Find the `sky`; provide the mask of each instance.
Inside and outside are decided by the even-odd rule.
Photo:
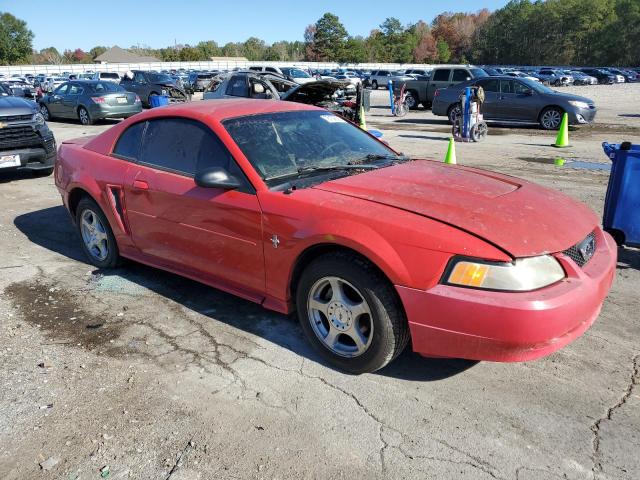
[[[495,0],[446,2],[406,0],[399,2],[371,0],[365,2],[325,0],[321,1],[297,0],[216,0],[130,0],[86,1],[59,0],[51,2],[39,0],[0,0],[0,12],[7,12],[25,21],[34,34],[34,48],[38,49],[53,46],[60,50],[80,48],[86,51],[97,45],[128,47],[139,44],[157,48],[178,44],[195,44],[203,40],[214,40],[221,46],[228,42],[239,42],[253,36],[263,39],[269,44],[279,40],[303,40],[304,27],[315,22],[327,11],[338,15],[350,35],[367,35],[388,17],[398,17],[404,25],[421,19],[429,23],[438,14],[446,10],[473,12],[485,7],[494,10],[505,5],[508,0]]]

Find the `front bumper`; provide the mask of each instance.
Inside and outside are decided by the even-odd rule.
[[[593,122],[597,113],[597,108],[575,108],[572,110],[568,110],[568,119],[570,125],[588,124]]]
[[[596,229],[597,251],[582,269],[566,256],[559,254],[558,259],[567,273],[567,278],[553,285],[536,291],[519,293],[485,291],[442,285],[438,285],[426,291],[396,286],[408,317],[414,351],[426,356],[447,357],[506,362],[531,360],[545,356],[563,347],[584,333],[595,321],[614,278],[617,254],[615,242],[606,232]]]
[[[0,172],[20,170],[45,170],[53,167],[57,156],[57,147],[55,139],[52,132],[48,128],[40,129],[37,136],[23,137],[15,138],[8,142],[3,142],[0,136],[0,155],[20,155],[20,166],[5,167],[0,168]],[[12,127],[7,127],[7,131],[11,128]]]

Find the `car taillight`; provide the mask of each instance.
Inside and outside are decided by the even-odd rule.
[[[439,90],[436,90],[434,93],[434,97],[440,96],[439,95]]]
[[[141,100],[139,96],[137,94],[135,98],[135,103],[141,103]]]
[[[105,103],[105,98],[103,97],[91,97],[92,101],[97,104],[100,104]]]

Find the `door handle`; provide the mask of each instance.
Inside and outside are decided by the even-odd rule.
[[[146,181],[138,180],[134,180],[133,185],[133,187],[139,189],[143,190],[147,190],[149,189],[149,185],[148,184]]]

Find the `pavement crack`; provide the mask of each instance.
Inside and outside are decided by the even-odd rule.
[[[605,415],[596,420],[591,426],[590,429],[593,435],[592,444],[592,456],[593,466],[592,468],[593,478],[598,478],[602,472],[602,461],[600,457],[600,431],[602,422],[611,420],[615,412],[624,405],[631,396],[634,389],[638,384],[640,380],[640,355],[635,355],[632,359],[632,371],[630,376],[630,380],[623,394],[618,402],[606,410]]]
[[[168,474],[165,480],[169,480],[172,476],[178,469],[181,465],[182,459],[189,451],[193,447],[194,443],[193,441],[196,435],[193,435],[182,450],[180,452],[177,457],[175,462]]]

